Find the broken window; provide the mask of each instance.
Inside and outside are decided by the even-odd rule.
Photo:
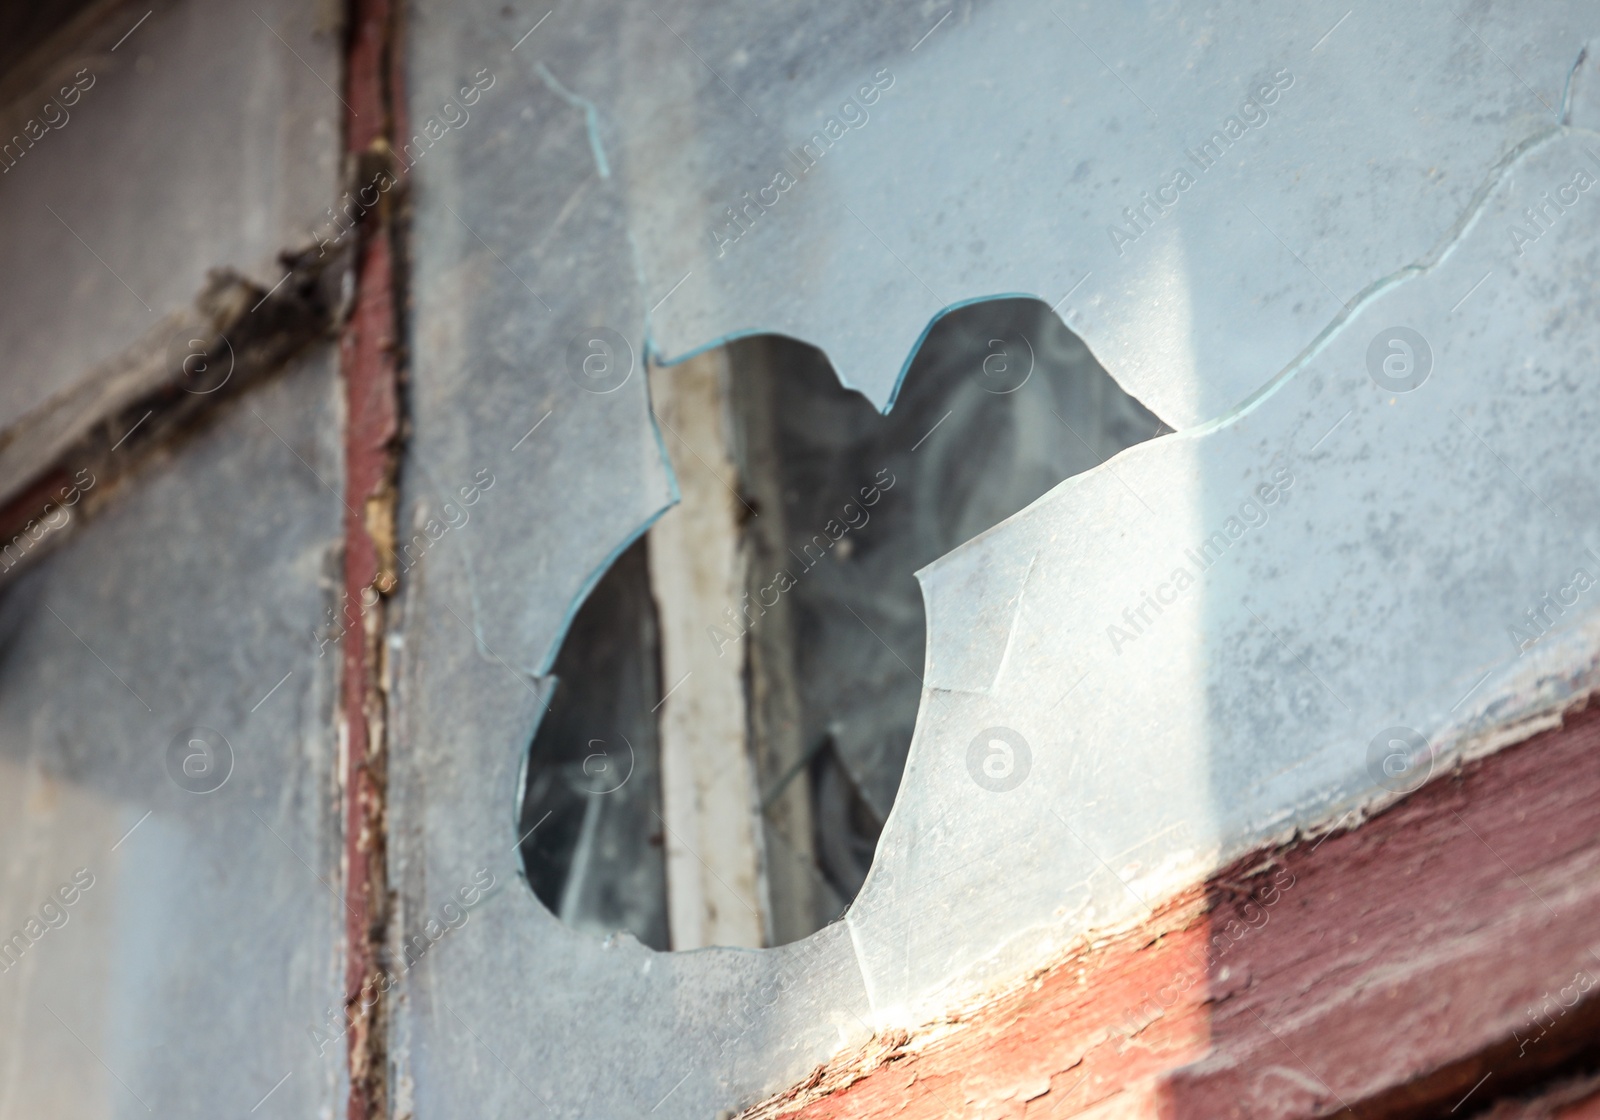
[[[768,7],[176,1],[157,10],[77,1],[0,18],[0,346],[12,375],[0,377],[0,807],[0,1114],[706,1116],[850,1086],[807,1114],[1377,1113],[1488,1114],[1543,1071],[1578,1072],[1593,996],[1596,578],[1600,555],[1595,393],[1596,5],[1122,6],[1089,3]],[[1175,438],[1100,375],[1063,322]]]
[[[1080,340],[1038,301],[1015,299],[972,304],[938,320],[919,350],[887,416],[840,382],[820,351],[786,338],[759,336],[651,374],[653,401],[682,500],[617,558],[578,611],[556,661],[554,696],[531,745],[522,812],[523,855],[537,897],[569,924],[600,934],[622,930],[659,949],[718,944],[773,945],[800,939],[839,917],[860,889],[899,785],[922,691],[925,623],[916,570],[1021,509],[1057,483],[1158,432],[1160,421],[1113,383]]]

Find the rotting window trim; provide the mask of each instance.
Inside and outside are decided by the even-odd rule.
[[[362,627],[346,629],[341,639],[339,770],[343,800],[343,865],[346,900],[344,1006],[348,1042],[349,1120],[372,1120],[387,1115],[389,1104],[385,969],[390,917],[387,871],[387,748],[389,700],[384,662],[389,621],[387,603],[398,587],[394,539],[402,417],[401,386],[405,256],[399,208],[404,191],[386,192],[357,219],[353,298],[339,343],[346,404],[343,594],[347,603],[360,603]],[[366,182],[392,161],[393,138],[405,132],[399,50],[401,13],[392,0],[351,0],[347,14],[345,151],[347,174]]]

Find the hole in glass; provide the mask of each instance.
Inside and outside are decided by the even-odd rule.
[[[521,823],[527,875],[538,897],[568,925],[601,935],[623,930],[658,950],[717,944],[774,945],[799,939],[840,917],[861,887],[900,783],[920,699],[926,623],[914,571],[1026,506],[1058,483],[1159,432],[1161,422],[1113,382],[1081,342],[1038,300],[1006,299],[970,305],[945,315],[929,330],[888,416],[840,384],[820,351],[772,336],[740,340],[713,354],[651,373],[652,400],[684,499],[618,559],[583,604],[557,657],[555,695],[531,746]]]

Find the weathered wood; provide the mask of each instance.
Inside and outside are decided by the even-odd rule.
[[[1480,1120],[1600,1120],[1600,1077],[1593,1076],[1574,1079],[1544,1087],[1534,1095],[1500,1102],[1481,1116]]]
[[[657,605],[665,696],[660,707],[662,790],[671,948],[692,949],[713,945],[759,947],[767,941],[767,926],[755,779],[747,745],[744,646],[720,649],[709,631],[741,602],[745,580],[736,477],[731,450],[731,419],[725,402],[726,354],[718,350],[669,368],[651,366],[650,379],[652,403],[682,499],[649,530],[650,581]]]
[[[731,657],[743,646],[747,669],[751,748],[761,798],[763,841],[770,910],[770,945],[798,941],[838,915],[844,904],[817,869],[807,747],[801,736],[801,702],[796,674],[797,625],[793,598],[773,591],[774,573],[790,567],[784,504],[784,484],[773,381],[784,373],[770,339],[748,339],[730,349],[730,400],[736,420],[736,458],[741,472],[740,489],[750,508],[745,510],[746,585],[739,626],[724,626],[724,655]]]
[[[1368,1117],[1467,1115],[1568,1067],[1600,1042],[1600,712],[1572,711],[1563,725],[1442,776],[1372,820],[1241,859],[1194,891],[1166,903],[1149,923],[1073,952],[1016,990],[994,994],[889,1048],[840,1058],[800,1086],[751,1110],[750,1117],[1028,1117],[1297,1118],[1343,1114]]]
[[[340,718],[344,807],[345,997],[348,1034],[349,1120],[371,1120],[388,1114],[388,1054],[382,958],[389,907],[387,864],[387,750],[388,697],[382,677],[382,647],[387,626],[385,597],[396,590],[394,564],[397,452],[401,428],[398,297],[404,283],[401,256],[395,251],[396,216],[387,202],[363,214],[355,264],[353,303],[339,340],[345,394],[343,592],[349,604],[359,604],[360,625],[347,628],[341,638]],[[389,0],[359,0],[351,6],[345,86],[345,150],[354,161],[387,152],[394,127],[403,127],[402,98],[392,52],[397,13]]]

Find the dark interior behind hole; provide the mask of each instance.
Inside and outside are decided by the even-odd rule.
[[[748,635],[728,634],[750,644],[747,689],[769,864],[773,942],[794,941],[839,916],[861,886],[900,783],[920,699],[926,625],[915,571],[1021,509],[1060,482],[1157,433],[1161,423],[1113,382],[1078,339],[1038,300],[1010,299],[971,305],[946,315],[930,330],[887,417],[840,383],[820,351],[770,335],[730,344],[730,401],[739,449],[742,496],[761,514],[743,526],[751,599],[782,570],[794,586],[782,596],[783,625],[757,614]],[[662,696],[646,546],[642,540],[622,555],[584,603],[558,657],[555,698],[532,743],[522,820],[528,877],[540,899],[570,925],[599,933],[625,929],[650,946],[667,948],[666,890],[660,820],[659,751],[652,708]],[[801,756],[779,764],[764,749],[763,696],[786,689],[797,701]],[[782,860],[809,846],[814,854],[797,874],[814,879],[803,906],[785,905]],[[810,801],[810,845],[786,834],[782,803],[798,782]]]

